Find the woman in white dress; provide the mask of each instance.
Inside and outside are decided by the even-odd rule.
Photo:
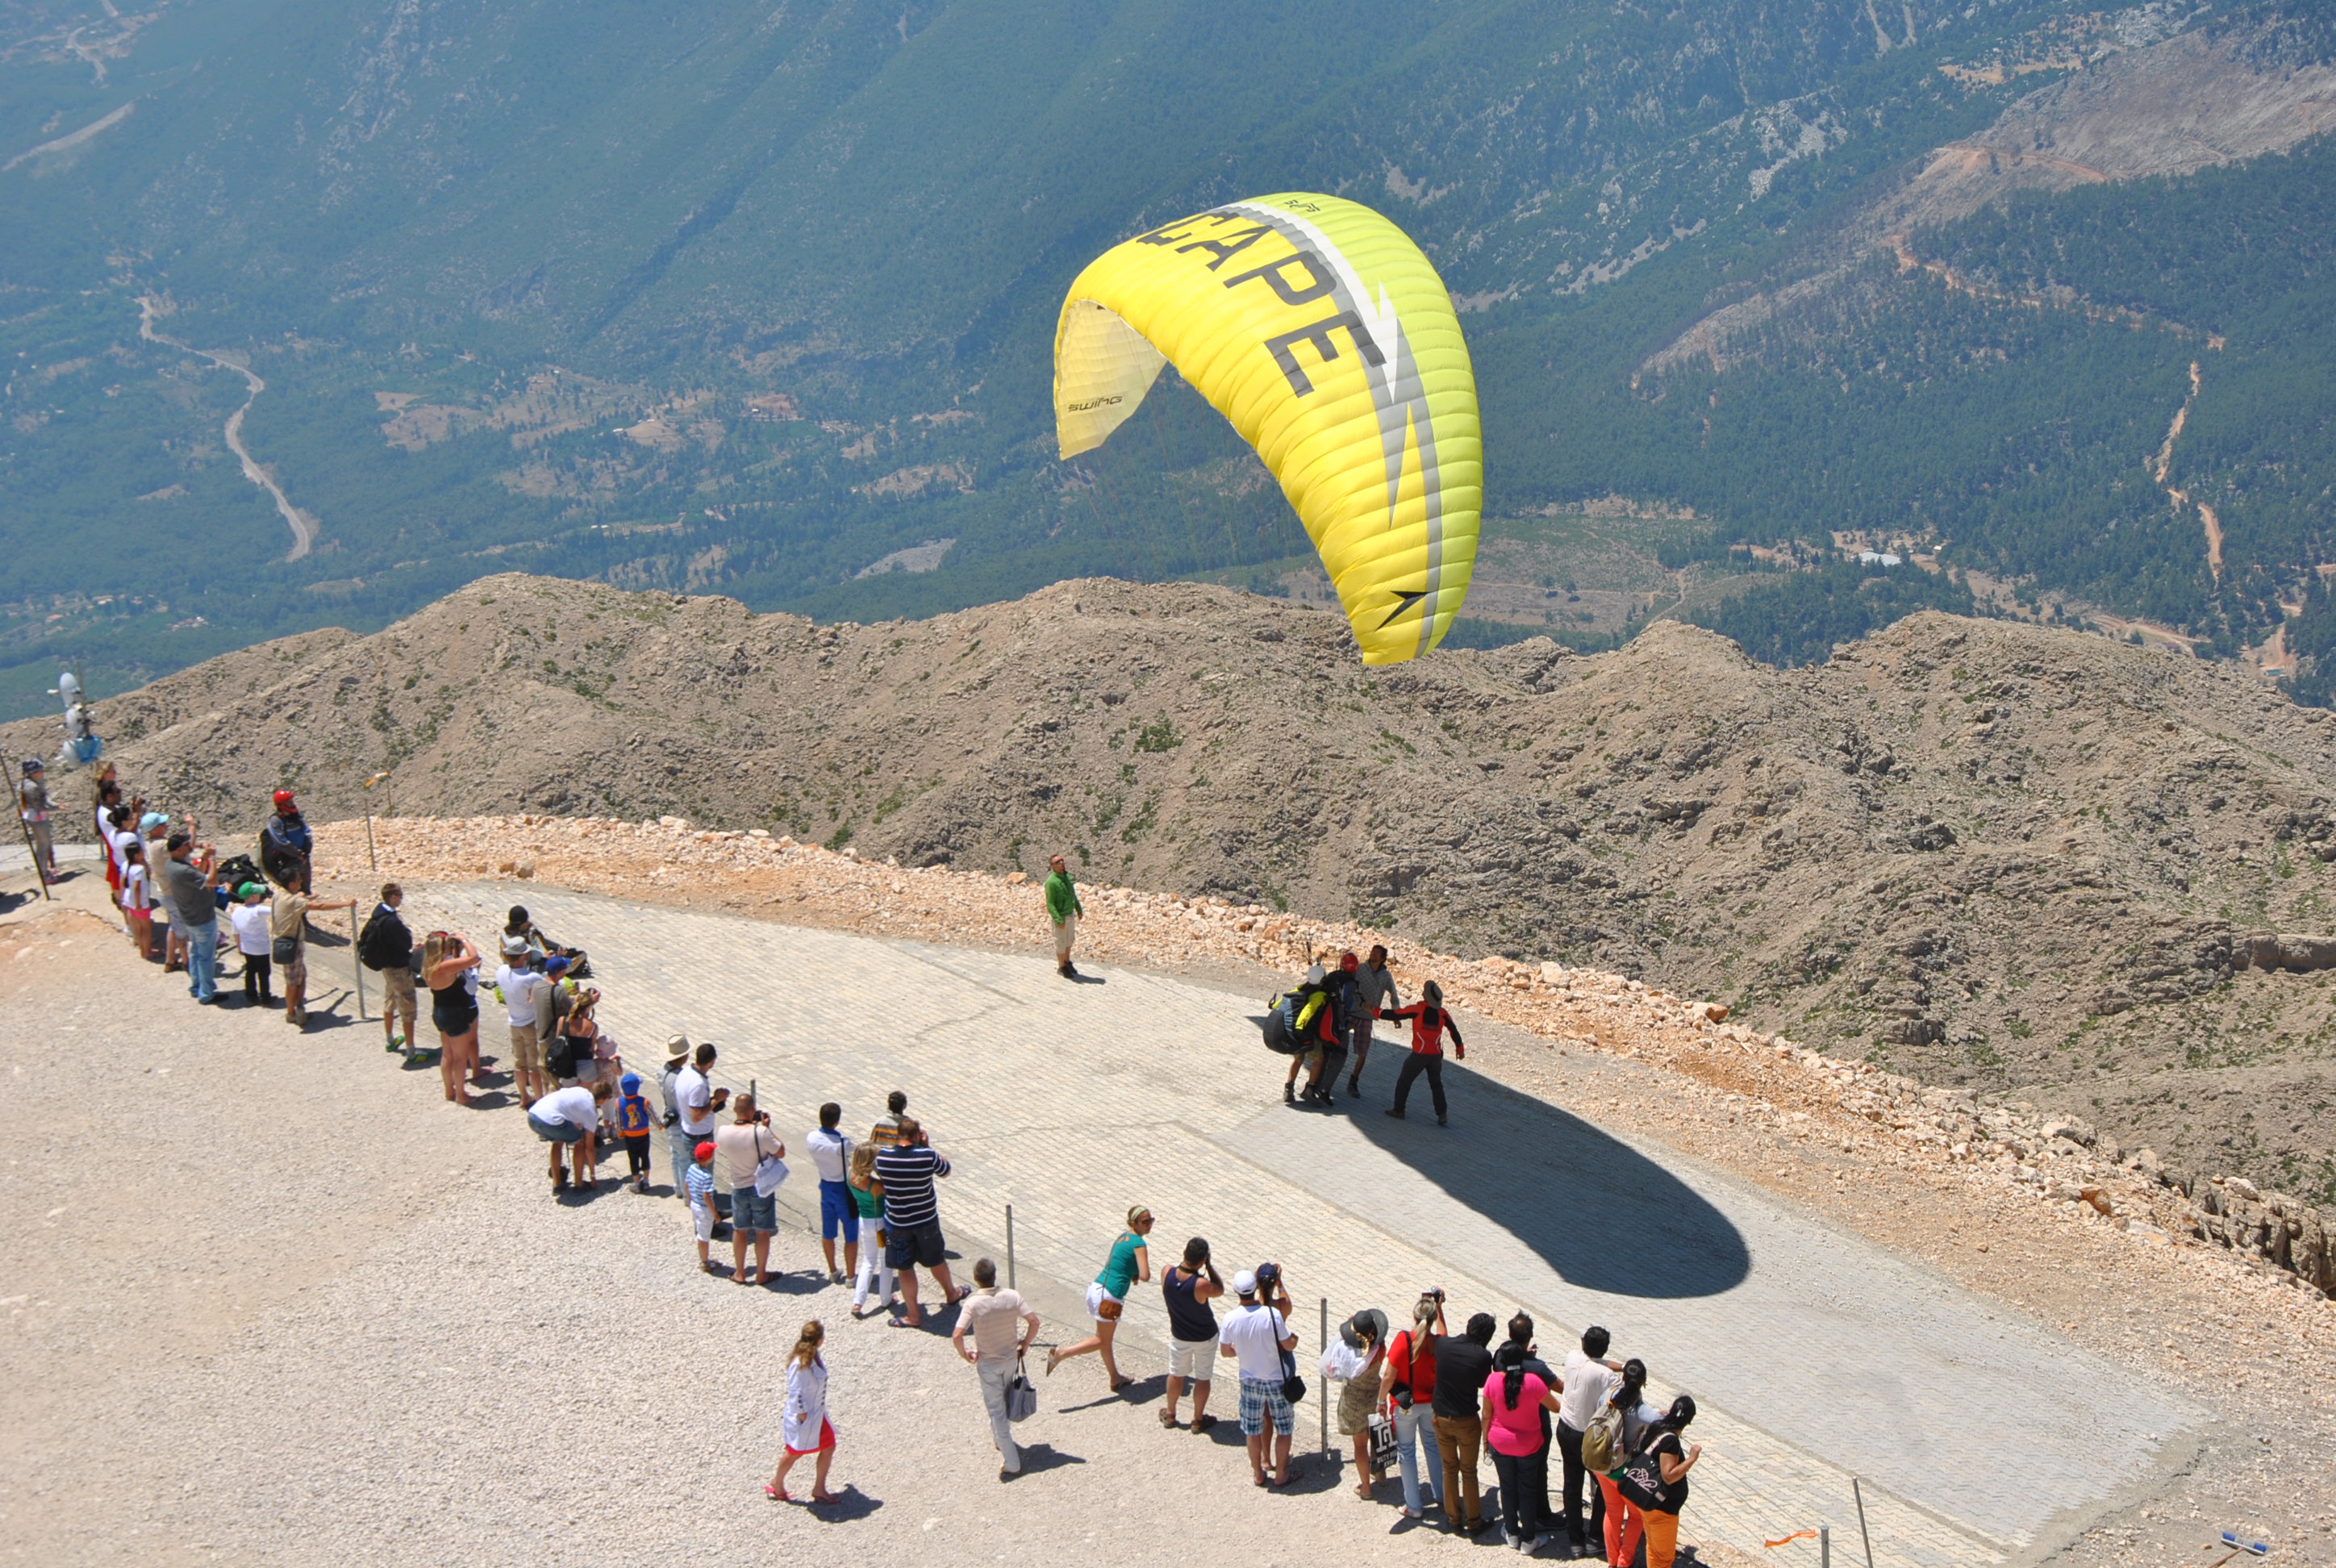
[[[819,1352],[824,1335],[823,1326],[816,1319],[804,1323],[788,1359],[783,1421],[783,1453],[773,1478],[764,1487],[766,1496],[775,1501],[793,1502],[784,1485],[789,1471],[805,1455],[816,1455],[813,1486],[809,1501],[815,1505],[839,1501],[825,1485],[837,1437],[826,1414],[827,1371]]]

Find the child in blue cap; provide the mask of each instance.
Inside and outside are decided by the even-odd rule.
[[[648,1192],[649,1153],[652,1122],[650,1110],[645,1096],[640,1093],[641,1078],[637,1073],[627,1072],[619,1081],[620,1094],[616,1105],[617,1131],[628,1159],[628,1177],[638,1193]]]

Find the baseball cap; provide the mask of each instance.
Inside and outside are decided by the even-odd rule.
[[[556,975],[562,973],[571,966],[572,960],[564,956],[556,956],[548,959],[545,966],[547,973]],[[521,950],[526,951],[523,941]]]
[[[699,1143],[694,1152],[694,1157],[698,1160],[711,1160],[715,1151],[715,1145],[711,1140]]]
[[[239,899],[248,898],[260,893],[265,891],[258,882],[244,882],[237,888],[235,896]]]
[[[141,832],[150,831],[156,827],[167,825],[170,820],[166,813],[156,812],[148,812],[140,818],[140,828]]]
[[[619,1086],[626,1094],[631,1094],[638,1090],[641,1081],[639,1074],[628,1072],[619,1079]]]
[[[1255,1276],[1260,1286],[1270,1284],[1280,1280],[1281,1271],[1278,1264],[1269,1261],[1257,1266]]]
[[[25,772],[45,772],[45,765],[42,758],[35,757],[24,759],[19,771]]]
[[[1244,1270],[1237,1273],[1232,1282],[1236,1294],[1244,1296],[1254,1294],[1258,1287],[1257,1275],[1253,1271]]]

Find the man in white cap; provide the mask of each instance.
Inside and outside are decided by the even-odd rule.
[[[501,963],[494,979],[506,1008],[515,1087],[525,1109],[550,1088],[545,1077],[542,1043],[538,1032],[537,990],[550,982],[534,965],[531,950],[524,939],[505,936],[501,943]]]
[[[1252,1469],[1253,1484],[1260,1487],[1287,1485],[1295,1414],[1281,1388],[1287,1373],[1282,1353],[1295,1350],[1298,1341],[1286,1317],[1287,1295],[1280,1289],[1278,1268],[1265,1266],[1273,1272],[1265,1284],[1279,1296],[1277,1300],[1260,1300],[1259,1271],[1241,1271],[1232,1282],[1240,1305],[1224,1319],[1219,1336],[1220,1356],[1238,1360],[1240,1420]],[[1271,1446],[1272,1475],[1268,1475],[1269,1443]]]

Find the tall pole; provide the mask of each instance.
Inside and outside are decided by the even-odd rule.
[[[1013,1207],[1009,1203],[1006,1207],[1006,1240],[1008,1255],[1008,1290],[1018,1289],[1017,1276],[1015,1231]]]
[[[1330,1453],[1328,1427],[1328,1376],[1318,1376],[1318,1410],[1321,1451],[1325,1456]],[[1319,1298],[1319,1321],[1318,1334],[1318,1350],[1327,1355],[1329,1332],[1327,1297]]]
[[[38,847],[23,815],[23,798],[18,789],[14,767],[0,759],[0,776],[7,780],[12,804],[17,816],[44,901],[52,900],[46,870],[42,863]]]
[[[363,963],[358,950],[358,930],[355,916],[354,902],[348,911],[351,942],[353,977],[359,1021],[365,1021],[366,1014],[363,973]]]
[[[1862,1489],[1859,1479],[1854,1475],[1852,1478],[1854,1497],[1856,1505],[1864,1558],[1868,1568],[1873,1568],[1873,1554],[1862,1495]]]
[[[365,793],[365,817],[368,851],[369,869],[376,872],[378,869],[373,826],[373,815],[370,806],[370,792],[375,785],[384,784],[389,776],[388,771],[384,769],[362,782],[361,787]],[[388,802],[385,791],[385,806],[394,812],[394,803]]]

